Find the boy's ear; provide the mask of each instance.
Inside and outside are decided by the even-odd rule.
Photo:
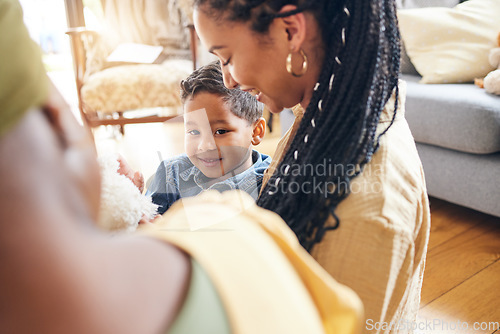
[[[265,119],[262,117],[253,123],[253,125],[252,144],[256,145],[260,144],[263,139],[264,136],[266,131],[266,123]]]
[[[301,48],[306,36],[306,19],[303,13],[299,11],[299,13],[292,15],[284,17],[281,19],[283,23],[286,30],[289,43],[290,47],[289,48],[291,51],[296,52]],[[284,5],[278,13],[286,13],[297,9],[296,5]]]

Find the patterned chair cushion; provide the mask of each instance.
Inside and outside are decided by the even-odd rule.
[[[89,77],[81,90],[82,98],[87,109],[104,113],[109,113],[146,108],[165,107],[181,107],[179,82],[192,72],[192,62],[187,60],[168,60],[161,64],[124,65],[109,68],[96,73]]]

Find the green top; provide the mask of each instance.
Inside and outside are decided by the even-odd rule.
[[[24,113],[33,107],[40,106],[48,96],[48,80],[41,59],[40,49],[31,39],[23,21],[22,8],[17,0],[0,0],[0,99],[0,138],[23,117]]]
[[[189,334],[193,333],[202,334],[227,334],[231,333],[230,326],[224,308],[217,292],[212,282],[204,270],[196,261],[192,259],[192,269],[190,287],[183,305],[175,321],[167,333],[170,334]]]

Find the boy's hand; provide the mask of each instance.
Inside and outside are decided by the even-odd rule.
[[[118,173],[125,176],[130,179],[133,183],[139,190],[142,193],[144,189],[144,183],[145,185],[143,174],[137,171],[135,173],[130,167],[122,156],[118,157],[119,166]]]
[[[145,216],[142,217],[138,224],[141,226],[141,225],[146,226],[146,225],[155,224],[156,220],[160,217],[161,217],[161,215],[157,215],[151,219],[149,219]]]

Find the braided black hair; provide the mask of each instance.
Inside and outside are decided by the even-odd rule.
[[[310,11],[315,16],[322,34],[325,56],[320,76],[296,134],[283,158],[258,199],[258,205],[278,213],[297,235],[301,244],[309,251],[320,241],[326,231],[337,228],[340,222],[334,211],[339,203],[350,194],[350,181],[360,174],[377,149],[380,136],[375,135],[382,110],[394,91],[396,95],[394,110],[397,110],[398,80],[400,56],[400,38],[394,0],[214,0],[195,0],[195,7],[214,18],[245,22],[251,20],[253,30],[264,34],[275,17],[290,15],[298,11]],[[278,15],[279,10],[286,4],[297,5],[297,11]],[[334,217],[336,223],[331,226],[325,225],[330,215]],[[322,172],[313,172],[315,166],[323,166]],[[307,184],[316,189],[303,189]]]

